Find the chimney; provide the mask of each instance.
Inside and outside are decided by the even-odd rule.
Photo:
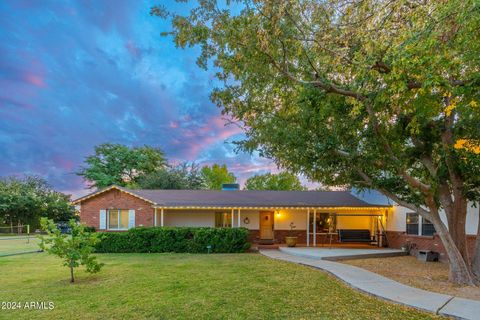
[[[238,183],[230,183],[226,184],[222,184],[222,191],[238,191],[240,188]]]

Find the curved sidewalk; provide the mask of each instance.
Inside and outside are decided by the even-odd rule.
[[[332,274],[349,285],[357,289],[377,297],[394,302],[438,314],[453,317],[459,319],[479,319],[480,313],[480,301],[465,299],[443,294],[436,293],[415,288],[408,286],[361,268],[335,262],[305,257],[287,253],[277,250],[268,249],[266,250],[260,250],[260,253],[271,258],[291,262],[324,270]]]

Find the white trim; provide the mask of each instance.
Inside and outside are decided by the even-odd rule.
[[[240,210],[242,209],[238,209],[238,226],[236,227],[240,228],[241,226],[241,214]]]
[[[371,207],[340,207],[342,206],[334,207],[290,207],[270,207],[261,207],[245,206],[241,207],[221,206],[171,206],[153,205],[154,208],[175,209],[179,210],[186,209],[211,210],[220,210],[235,209],[258,210],[285,210],[289,209],[294,210],[308,209],[313,210],[313,209],[324,210],[333,210],[356,211],[363,211],[361,212],[370,211],[375,211],[393,208],[393,206]]]
[[[128,229],[133,228],[135,228],[136,224],[135,214],[135,210],[128,210]]]
[[[99,229],[102,230],[106,230],[107,228],[107,210],[103,209],[101,209],[99,215]]]
[[[154,211],[154,225],[156,228],[157,224],[157,209],[155,206]]]
[[[313,246],[316,247],[316,209],[314,209],[313,226]]]
[[[235,227],[234,226],[234,210],[232,207],[231,212],[231,228]]]
[[[418,215],[418,235],[420,236],[422,235],[423,227],[423,215],[422,217],[419,213]]]
[[[310,245],[310,222],[309,224],[310,220],[310,209],[307,209],[307,237],[306,241],[307,239],[307,247],[311,246]]]
[[[101,194],[111,190],[114,189],[118,190],[125,193],[140,199],[152,204],[153,205],[157,205],[156,203],[152,201],[142,197],[132,192],[125,190],[124,189],[114,185],[102,190],[100,190],[70,202],[71,205],[75,205],[81,202]]]
[[[161,222],[161,227],[164,227],[164,210],[162,207],[161,212],[161,220],[160,218]]]

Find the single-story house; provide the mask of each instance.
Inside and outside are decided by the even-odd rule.
[[[373,244],[398,248],[408,241],[420,249],[434,250],[443,253],[443,247],[431,223],[410,210],[387,201],[380,204],[369,203],[355,196],[349,191],[243,191],[233,188],[221,191],[199,190],[152,190],[132,189],[116,186],[112,186],[77,199],[72,202],[78,209],[81,221],[99,231],[124,231],[130,228],[142,226],[147,227],[244,227],[250,231],[250,240],[255,243],[285,243],[285,236],[293,234],[298,237],[298,242],[308,246],[315,246],[350,240],[343,237],[341,232],[345,230],[368,230]],[[468,238],[472,251],[478,222],[478,211],[472,205],[468,213],[467,233],[471,234]]]

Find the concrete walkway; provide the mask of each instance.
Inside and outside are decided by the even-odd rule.
[[[469,319],[473,320],[480,319],[480,301],[465,299],[443,294],[436,293],[415,288],[405,285],[364,269],[331,261],[327,261],[320,258],[313,258],[295,255],[277,250],[270,250],[260,250],[260,253],[271,258],[291,262],[324,270],[330,273],[354,288],[383,299],[438,314],[453,317],[459,319]]]
[[[399,249],[381,248],[367,248],[363,249],[355,248],[336,248],[314,247],[280,247],[279,250],[286,253],[314,259],[320,259],[333,261],[354,259],[375,258],[389,257],[406,255],[406,253]]]

